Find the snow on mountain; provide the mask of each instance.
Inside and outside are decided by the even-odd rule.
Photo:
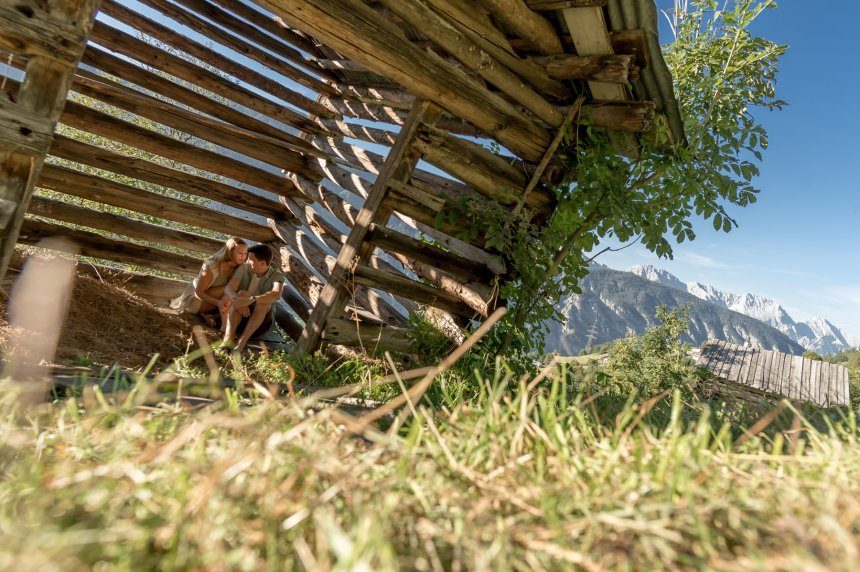
[[[627,271],[648,280],[683,290],[702,300],[756,319],[778,330],[807,349],[826,354],[837,353],[853,347],[860,347],[860,337],[848,335],[839,328],[823,318],[815,318],[806,322],[795,322],[785,309],[775,301],[760,295],[750,293],[738,294],[721,291],[710,285],[694,282],[685,284],[669,272],[650,265],[637,265]]]
[[[667,271],[656,267],[652,265],[637,265],[630,268],[628,271],[650,281],[660,283],[675,288],[686,291],[688,287],[675,276]]]

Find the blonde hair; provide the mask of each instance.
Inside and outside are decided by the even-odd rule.
[[[247,244],[243,239],[236,237],[230,237],[218,251],[206,259],[206,262],[211,263],[220,263],[226,260],[232,260],[235,250],[241,245],[247,246]]]

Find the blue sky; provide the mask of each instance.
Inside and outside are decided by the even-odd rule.
[[[796,321],[820,315],[851,333],[860,334],[860,265],[856,264],[860,242],[857,235],[860,200],[854,166],[860,125],[860,112],[851,105],[850,94],[860,87],[855,41],[860,14],[860,2],[844,0],[811,3],[794,0],[783,0],[776,9],[766,13],[756,25],[756,34],[790,46],[781,63],[777,94],[790,105],[781,111],[757,114],[771,136],[756,185],[761,191],[758,202],[749,207],[730,210],[740,227],[728,234],[715,232],[710,224],[697,224],[697,241],[677,246],[675,261],[660,260],[637,245],[620,252],[603,254],[597,261],[615,268],[625,268],[634,264],[651,263],[670,271],[684,281],[706,282],[728,291],[760,293],[782,303]],[[657,5],[672,4],[662,0]]]

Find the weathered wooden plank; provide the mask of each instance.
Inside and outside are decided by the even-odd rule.
[[[557,79],[568,80],[581,80],[625,84],[635,81],[638,76],[638,68],[635,64],[635,56],[622,54],[581,56],[572,54],[559,55],[533,58],[535,62],[545,67],[549,76]]]
[[[86,42],[86,28],[81,27],[72,19],[64,19],[62,14],[48,13],[44,4],[6,1],[0,3],[0,49],[12,53],[28,57],[44,58],[72,68],[77,64]],[[88,8],[84,3],[82,12]]]
[[[268,117],[311,133],[319,132],[319,127],[312,121],[284,105],[258,95],[254,92],[228,79],[167,52],[103,23],[97,22],[92,38],[101,46],[172,75]],[[224,58],[217,55],[213,58],[200,59],[204,61],[220,61],[237,73],[243,74],[243,69],[232,69],[236,64],[231,64]],[[321,115],[330,116],[331,112],[325,109]],[[172,31],[169,37],[174,37]]]
[[[430,102],[418,102],[399,135],[398,140],[387,156],[383,167],[350,231],[349,237],[339,253],[331,278],[322,292],[320,299],[307,323],[298,344],[299,351],[309,352],[316,349],[327,320],[339,314],[347,300],[348,292],[345,287],[354,265],[364,263],[372,252],[372,246],[365,240],[372,224],[386,223],[391,211],[382,207],[391,180],[407,182],[420,157],[411,144],[423,123],[433,124],[443,110]]]
[[[286,208],[281,204],[251,192],[217,181],[167,167],[135,157],[123,155],[60,135],[56,135],[49,150],[50,155],[164,187],[224,204],[240,210],[279,220],[288,220],[293,217]]]
[[[261,242],[268,242],[275,238],[274,233],[266,226],[187,202],[150,192],[102,178],[85,174],[75,170],[55,165],[46,165],[37,184],[40,188],[46,188],[85,199],[103,203],[160,218],[226,234],[231,234]]]
[[[193,136],[288,171],[305,170],[304,157],[293,146],[274,138],[190,111],[118,85],[102,78],[96,79],[79,75],[75,78],[72,88],[76,92],[90,97]]]
[[[720,339],[719,343],[721,351],[718,363],[719,368],[716,374],[722,379],[727,379],[730,373],[731,367],[731,361],[732,351],[729,345]]]
[[[63,22],[75,30],[74,36],[70,37],[64,32],[57,38],[44,37],[42,41],[51,42],[46,48],[57,54],[63,46],[70,48],[73,58],[62,61],[51,55],[34,54],[28,59],[23,82],[17,92],[16,104],[29,117],[43,116],[50,122],[50,129],[39,129],[40,132],[51,132],[63,109],[74,68],[90,33],[98,6],[98,0],[56,0],[50,4],[52,22]],[[31,153],[11,152],[7,149],[0,149],[0,277],[4,276],[10,260],[14,252],[19,232],[45,158],[44,151],[36,154]],[[17,23],[7,20],[0,28],[6,35],[7,42],[13,33],[19,33],[27,37],[37,26],[20,21],[19,16],[39,18],[46,4],[19,4],[10,8],[10,2],[4,2],[3,7],[18,12],[17,16],[5,11],[7,17],[15,19]],[[11,82],[8,76],[4,81],[8,92]],[[0,97],[8,97],[3,92]]]
[[[277,127],[223,103],[168,79],[114,55],[93,45],[88,45],[83,55],[82,62],[103,72],[166,97],[197,111],[237,126],[275,138],[299,152],[313,155],[315,150],[310,144],[297,136],[286,132]]]
[[[436,102],[453,115],[465,119],[527,160],[539,161],[551,138],[549,132],[498,95],[491,92],[442,59],[411,44],[397,27],[380,19],[374,10],[359,0],[314,0],[257,0],[300,29],[319,39],[331,47],[402,85],[423,99]]]
[[[847,369],[835,364],[831,364],[831,380],[829,386],[829,400],[832,405],[847,405],[848,403],[844,396],[847,394]]]
[[[525,0],[526,4],[533,10],[546,11],[561,10],[559,9],[586,7],[601,7],[607,5],[607,0]]]
[[[45,238],[62,236],[68,239],[78,247],[78,254],[111,261],[185,275],[195,275],[200,267],[200,259],[163,250],[107,238],[96,233],[71,228],[32,219],[25,219],[19,237],[19,242],[23,244],[35,245]]]
[[[286,179],[215,152],[180,141],[134,124],[70,101],[67,105],[61,119],[64,124],[120,142],[178,162],[286,197],[302,196]]]
[[[327,322],[322,338],[327,342],[337,344],[361,347],[365,352],[374,353],[387,350],[392,351],[407,352],[412,351],[415,338],[413,330],[406,328],[399,328],[369,324],[349,320],[330,318]]]
[[[614,53],[602,9],[598,7],[574,7],[563,9],[562,14],[576,48],[576,53],[583,56],[592,55],[610,55]],[[619,84],[592,81],[587,84],[592,94],[595,99],[614,101],[622,101],[626,99],[625,87]]]
[[[296,79],[297,82],[319,93],[334,93],[329,84],[322,81],[311,81],[322,75],[327,80],[334,82],[337,78],[332,74],[326,74],[315,62],[304,57],[301,52],[281,40],[289,38],[289,41],[301,41],[303,47],[307,52],[314,49],[310,42],[297,40],[297,34],[286,35],[283,26],[265,26],[268,22],[275,23],[240,2],[225,0],[178,0],[181,4],[211,21],[223,26],[240,36],[297,65],[312,74],[310,80],[304,78],[308,83]],[[244,17],[250,24],[242,21],[231,13]],[[263,27],[276,37],[261,32]],[[216,8],[216,4],[224,9]]]
[[[223,245],[223,241],[179,230],[140,221],[127,217],[100,211],[42,197],[34,196],[31,201],[28,213],[38,216],[121,235],[149,242],[166,245],[207,254],[213,254]]]
[[[744,347],[743,356],[743,360],[740,367],[737,382],[743,385],[749,385],[748,380],[749,374],[754,356],[754,351]]]
[[[750,361],[750,366],[747,375],[746,383],[749,387],[756,388],[756,382],[761,360],[761,349],[752,349],[752,358]]]
[[[817,360],[810,360],[810,361],[807,379],[809,396],[810,400],[817,404],[822,405],[821,395],[820,393],[821,361]]]
[[[396,292],[420,303],[432,306],[453,314],[469,318],[476,317],[476,312],[457,297],[440,289],[410,279],[402,276],[398,276],[388,272],[377,270],[364,265],[357,265],[354,270],[354,279],[357,284],[361,284],[389,292]]]
[[[764,391],[768,391],[772,392],[776,391],[774,384],[774,381],[777,377],[774,371],[774,363],[776,354],[768,349],[763,352],[765,355],[764,366],[762,370],[762,384],[761,389]]]
[[[17,153],[43,156],[46,152],[52,138],[54,123],[48,118],[7,99],[5,92],[0,92],[0,153],[16,152]]]
[[[808,399],[808,393],[804,396],[803,387],[804,359],[802,356],[793,356],[791,359],[791,371],[789,396],[795,399]]]

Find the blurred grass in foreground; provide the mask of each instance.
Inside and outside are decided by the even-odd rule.
[[[352,417],[334,408],[313,409],[311,400],[240,399],[229,393],[223,401],[194,411],[180,405],[143,406],[144,391],[127,393],[120,405],[95,392],[85,410],[76,398],[24,412],[16,411],[14,386],[5,384],[0,427],[0,567],[7,569],[327,569],[358,570],[690,568],[849,569],[857,562],[860,534],[860,450],[855,415],[818,419],[819,431],[798,416],[791,446],[780,430],[751,437],[676,393],[638,403],[583,396],[563,366],[532,387],[502,374],[477,382],[474,400],[432,412],[419,405],[398,431],[351,433]]]

